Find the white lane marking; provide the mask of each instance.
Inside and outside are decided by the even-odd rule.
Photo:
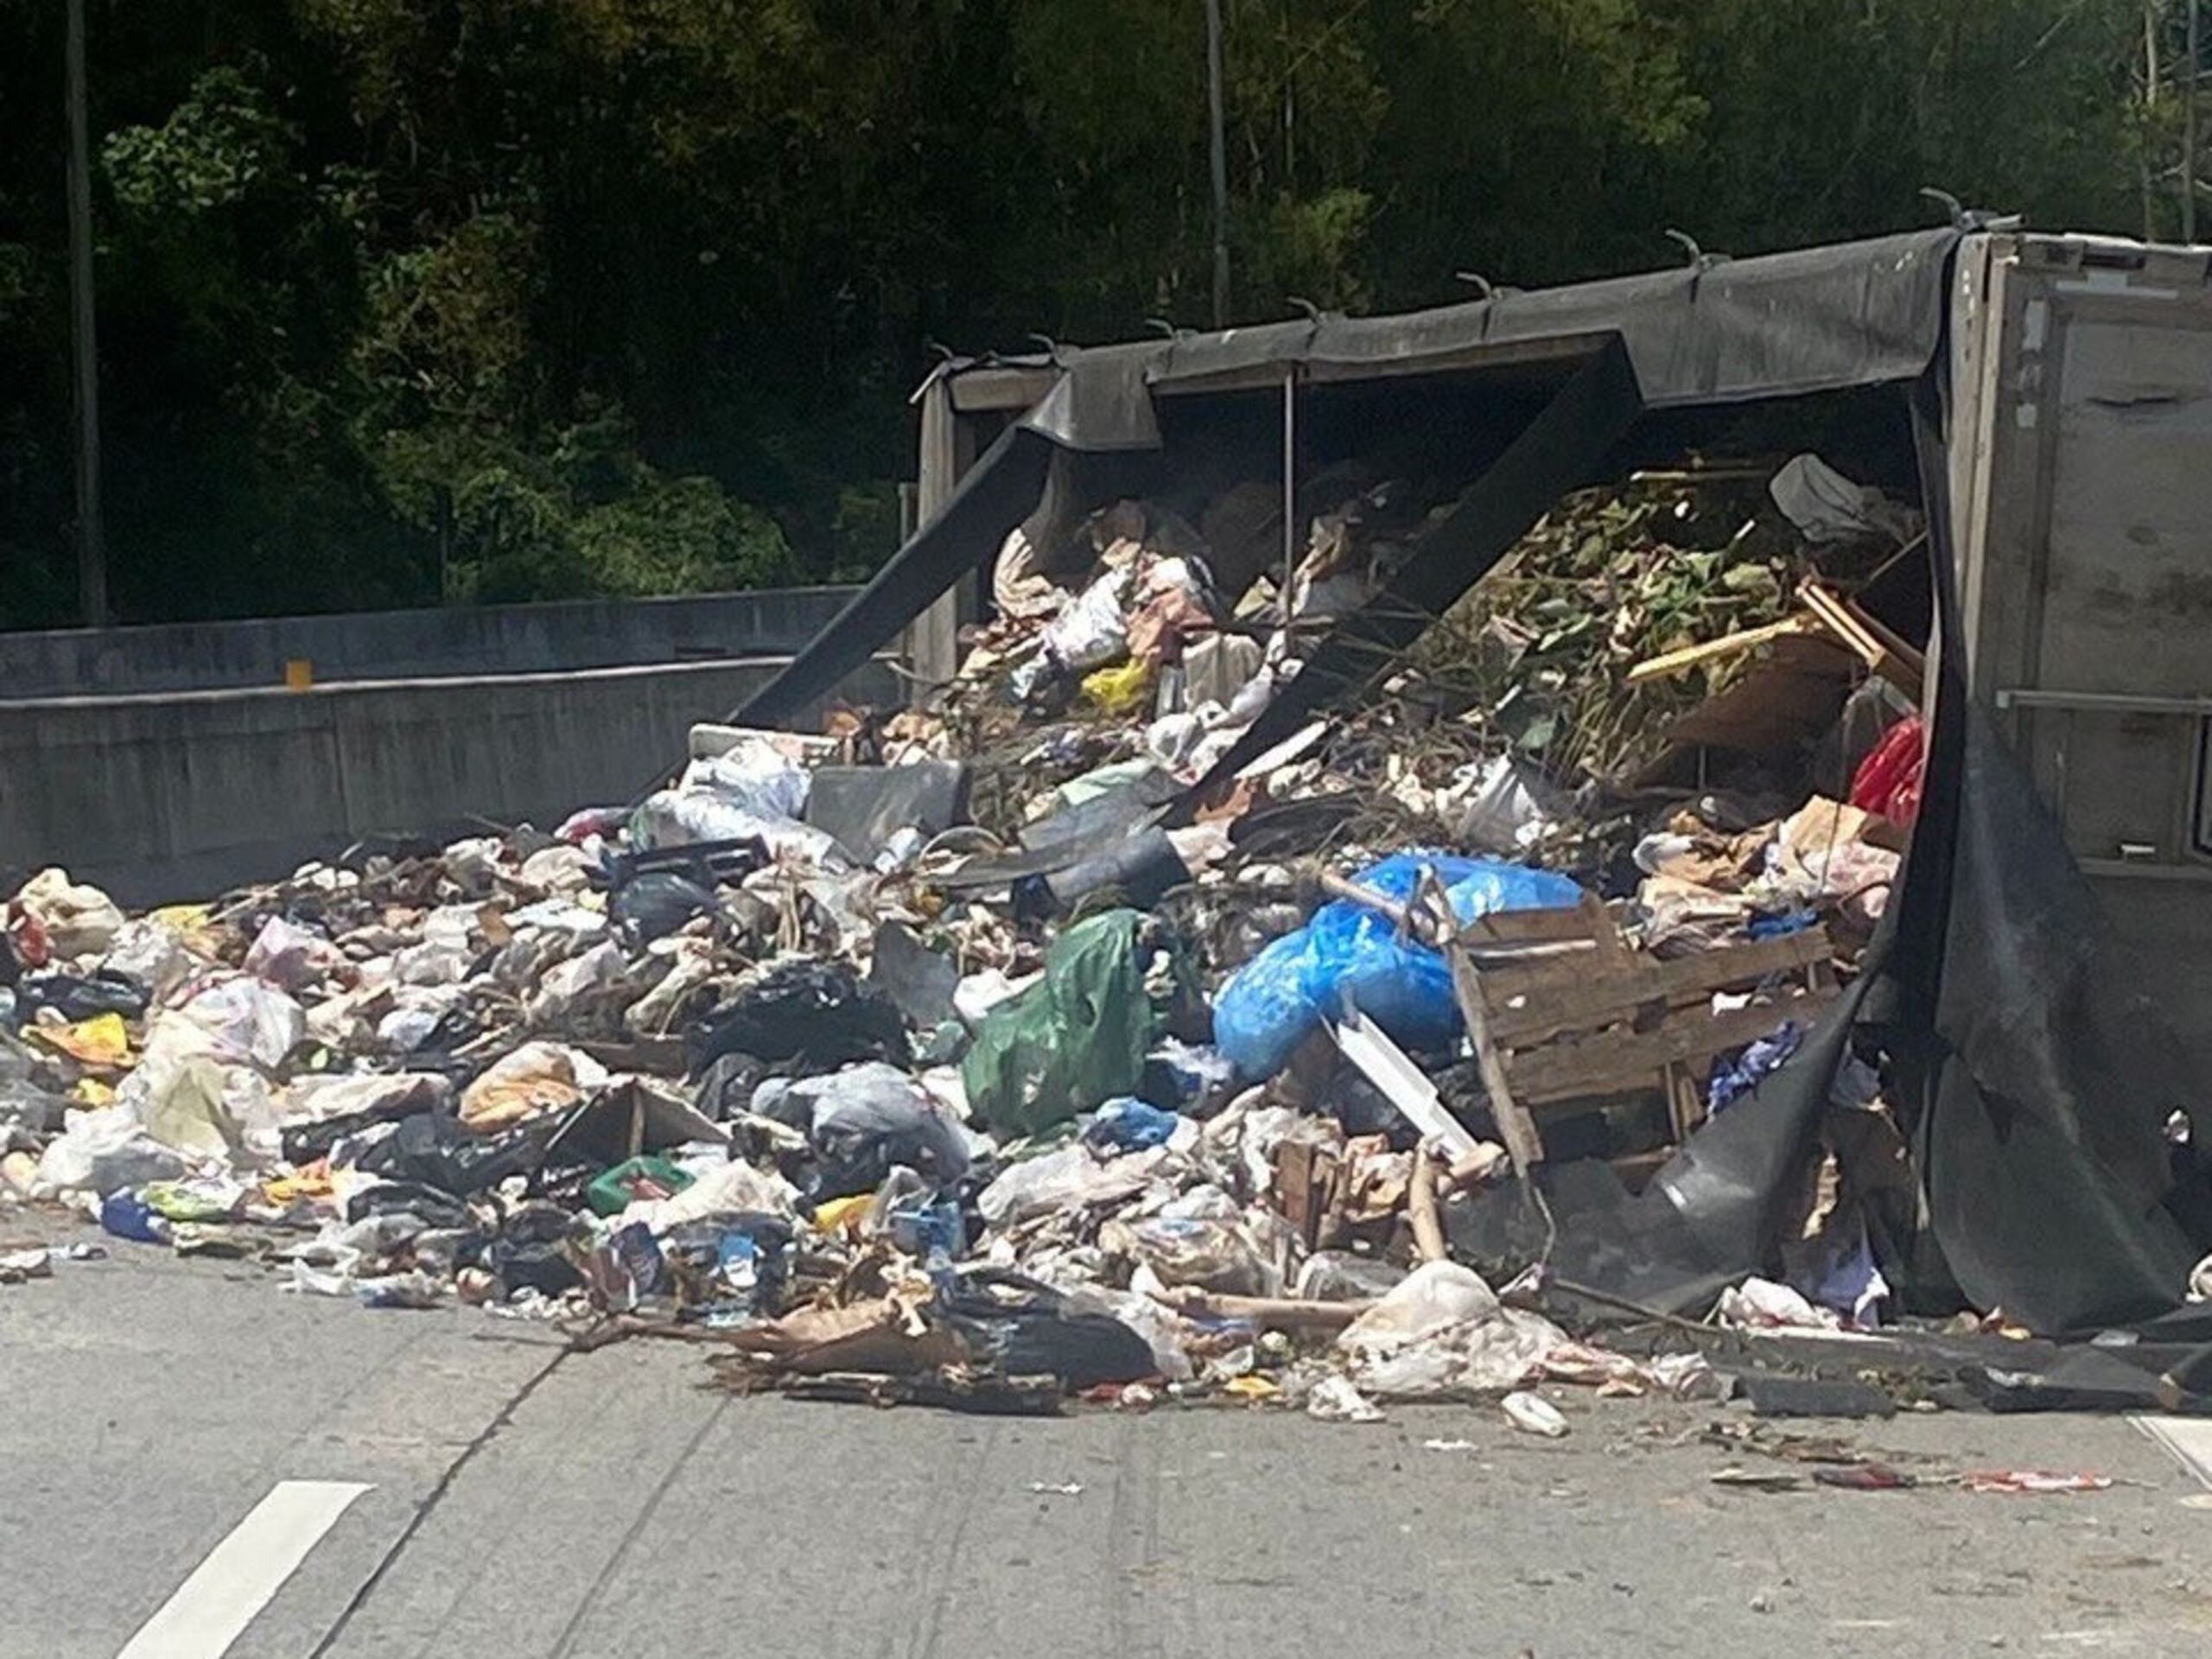
[[[355,1499],[372,1488],[367,1484],[343,1482],[286,1481],[278,1483],[212,1552],[120,1652],[117,1659],[219,1659]]]
[[[2209,1490],[2212,1490],[2212,1419],[2138,1415],[2130,1419],[2137,1427],[2172,1458],[2185,1471],[2193,1476]]]

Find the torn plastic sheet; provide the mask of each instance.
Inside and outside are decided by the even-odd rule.
[[[1641,1193],[1631,1194],[1608,1164],[1594,1160],[1541,1168],[1537,1173],[1556,1230],[1548,1257],[1553,1275],[1663,1311],[1700,1313],[1723,1289],[1765,1269],[1777,1240],[1780,1211],[1814,1140],[1835,1071],[1845,1056],[1852,1027],[1874,981],[1871,973],[1853,983],[1822,1014],[1792,1058],[1689,1139]],[[1517,1179],[1471,1204],[1446,1207],[1447,1225],[1455,1252],[1485,1267],[1516,1267],[1542,1255],[1549,1228],[1525,1185]]]
[[[1979,709],[1965,714],[1961,760],[1930,791],[1943,796],[1956,828],[1948,868],[1907,874],[1906,902],[1943,906],[1938,957],[1901,964],[1920,988],[1900,1000],[1910,1007],[1936,978],[1934,1029],[1892,1033],[1904,1062],[1898,1102],[1929,1198],[1931,1232],[1952,1281],[1973,1306],[2003,1307],[2037,1330],[2058,1332],[2152,1319],[2179,1303],[2198,1249],[2171,1205],[2202,1198],[2202,1174],[2185,1169],[2179,1183],[2164,1126],[2170,1114],[2196,1104],[2177,1043],[2118,954],[2094,895],[2066,853],[2056,826]],[[2197,1109],[2189,1160],[2212,1125]]]

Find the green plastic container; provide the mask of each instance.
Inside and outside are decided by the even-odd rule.
[[[691,1178],[663,1156],[644,1155],[632,1158],[605,1171],[587,1187],[587,1200],[594,1213],[605,1217],[619,1214],[635,1200],[668,1198],[693,1184]]]

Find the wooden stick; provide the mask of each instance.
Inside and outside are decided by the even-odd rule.
[[[1818,620],[1802,614],[1657,655],[1631,666],[1625,677],[1626,683],[1635,685],[1674,676],[1712,661],[1746,652],[1785,637],[1805,635],[1819,631]]]
[[[1402,930],[1411,930],[1414,925],[1413,916],[1407,906],[1333,872],[1322,870],[1318,878],[1321,888],[1333,896],[1362,905],[1386,917]]]
[[[1252,1321],[1265,1329],[1319,1331],[1343,1329],[1376,1305],[1373,1300],[1333,1302],[1299,1299],[1249,1297],[1206,1292],[1185,1286],[1154,1294],[1166,1306],[1189,1317]]]
[[[1449,1254],[1440,1217],[1436,1163],[1426,1146],[1416,1147],[1408,1189],[1408,1212],[1417,1253],[1422,1262],[1447,1261]]]
[[[647,1337],[707,1344],[728,1344],[730,1334],[723,1330],[704,1326],[680,1325],[622,1313],[601,1316],[587,1327],[569,1337],[569,1351],[586,1354],[632,1337]]]

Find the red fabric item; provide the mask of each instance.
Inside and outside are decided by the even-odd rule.
[[[39,968],[47,965],[51,958],[51,947],[46,931],[39,919],[16,906],[10,906],[7,919],[7,929],[17,962],[24,967]]]
[[[1850,804],[1904,826],[1914,823],[1919,807],[1925,754],[1925,728],[1918,715],[1909,715],[1888,728],[1874,748],[1863,759],[1853,776],[1849,794]]]

